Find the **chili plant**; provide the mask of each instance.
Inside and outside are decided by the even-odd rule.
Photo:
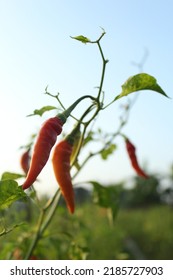
[[[1,177],[0,186],[0,211],[7,209],[13,203],[18,200],[26,201],[31,200],[38,206],[38,219],[35,226],[31,230],[29,236],[27,234],[27,251],[18,255],[18,258],[27,259],[32,259],[36,258],[34,255],[39,243],[44,238],[45,233],[51,222],[59,204],[61,193],[64,197],[70,214],[75,215],[75,208],[74,181],[80,172],[91,159],[99,155],[105,160],[116,151],[116,138],[119,137],[126,141],[126,147],[133,167],[139,176],[143,176],[147,180],[150,176],[139,166],[134,146],[128,139],[123,130],[128,121],[129,113],[132,107],[130,103],[126,106],[124,116],[120,120],[119,127],[112,133],[106,132],[104,133],[100,130],[94,132],[94,126],[98,116],[109,107],[122,98],[134,92],[138,92],[144,90],[150,90],[159,93],[164,97],[168,97],[159,85],[154,77],[146,73],[140,73],[131,77],[123,84],[121,93],[117,95],[108,103],[105,102],[105,93],[103,88],[106,69],[109,60],[105,58],[101,43],[102,40],[105,35],[104,29],[98,40],[91,40],[83,35],[72,37],[71,38],[80,42],[97,48],[100,54],[102,65],[100,78],[100,82],[95,95],[87,95],[81,96],[66,110],[60,99],[59,94],[55,95],[49,92],[47,87],[44,93],[55,100],[55,105],[59,104],[64,112],[46,120],[43,124],[39,131],[35,141],[32,139],[31,143],[25,146],[27,148],[21,159],[21,163],[24,174],[17,174],[9,172],[4,172]],[[43,170],[50,156],[51,150],[53,151],[52,163],[57,183],[57,190],[54,195],[47,200],[44,205],[40,204],[34,186],[37,181],[40,188],[39,175]],[[93,186],[94,192],[94,202],[110,210],[111,216],[114,220],[117,212],[117,205],[115,202],[117,198],[117,193],[111,188],[104,188],[98,183],[93,181],[88,183]],[[73,115],[73,111],[86,98],[91,102],[82,113],[80,119]],[[88,144],[94,141],[100,142],[99,150],[88,151],[85,157],[81,157]],[[75,126],[65,137],[62,132],[66,122],[69,118],[73,120]],[[32,115],[42,115],[46,112],[57,109],[55,106],[45,106],[40,109],[36,109]],[[20,224],[8,229],[4,228],[0,234],[0,236],[8,234],[18,226],[22,226]],[[14,254],[8,257],[13,258]],[[33,197],[33,189],[35,194]]]

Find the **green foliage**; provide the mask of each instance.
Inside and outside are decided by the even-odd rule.
[[[1,180],[14,180],[24,177],[24,175],[16,173],[8,172],[4,172],[1,177]]]
[[[110,226],[107,217],[107,209],[101,208],[89,202],[77,207],[76,213],[73,217],[69,216],[65,208],[59,207],[52,222],[32,254],[38,259],[72,260],[77,259],[81,260],[85,259],[90,260],[104,260],[140,259],[142,255],[144,259],[155,260],[159,259],[166,260],[173,258],[173,234],[172,236],[173,220],[172,209],[167,206],[159,206],[136,209],[120,209],[114,225]],[[23,258],[29,245],[29,241],[35,231],[29,229],[34,225],[37,215],[36,209],[33,204],[34,209],[32,219],[28,225],[22,225],[17,227],[6,235],[1,236],[0,249],[0,259],[11,259]],[[18,220],[25,220],[22,211],[15,210],[16,215],[18,215]],[[6,217],[6,223],[11,224],[7,215]],[[11,216],[14,212],[15,208],[11,209]],[[163,221],[160,217],[164,217],[164,227]],[[1,223],[0,225],[0,232],[2,232]]]
[[[106,160],[109,156],[110,155],[115,151],[117,146],[114,144],[110,143],[108,147],[101,151],[101,158],[104,160]]]
[[[85,44],[88,43],[92,42],[90,41],[91,40],[86,37],[82,35],[77,36],[73,37],[71,35],[71,38],[79,41]]]
[[[133,180],[133,188],[131,188],[127,190],[122,190],[123,195],[122,196],[121,201],[121,205],[126,208],[138,208],[161,204],[161,202],[162,192],[159,191],[160,185],[160,184],[159,180],[155,177],[150,176],[150,178],[146,180],[147,179],[136,177]]]
[[[97,182],[91,181],[93,182],[89,182],[93,185],[93,201],[101,207],[107,208],[111,209],[112,216],[113,220],[114,220],[117,214],[119,207],[119,193],[118,188],[111,186],[106,186],[108,187],[103,186]]]
[[[12,180],[3,180],[5,181],[0,181],[0,210],[7,208],[9,206],[17,200],[22,199],[27,197],[27,196],[24,191],[23,191],[21,187],[18,186],[17,182],[16,182]]]
[[[126,233],[125,246],[127,251],[130,259],[137,259],[138,255],[135,248],[129,246],[129,239],[133,241],[138,249],[142,254],[144,259],[159,260],[168,260],[173,258],[173,238],[172,234],[173,220],[172,209],[166,206],[156,206],[154,207],[146,208],[135,210],[126,211],[123,210],[117,221],[118,231],[120,227],[124,229],[122,230]],[[160,217],[164,217],[164,223],[162,218]]]
[[[162,89],[157,83],[156,79],[148,74],[144,73],[139,73],[141,74],[138,74],[129,78],[122,86],[122,91],[120,95],[116,96],[115,100],[128,95],[131,93],[138,91],[145,90],[151,90],[159,93],[165,96],[166,97],[168,97],[164,91]]]
[[[54,106],[52,106],[48,105],[50,106],[45,106],[39,109],[35,109],[33,113],[29,115],[28,116],[28,117],[31,116],[39,115],[41,117],[45,112],[50,111],[58,108]]]

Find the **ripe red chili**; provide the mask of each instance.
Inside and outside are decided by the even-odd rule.
[[[30,160],[30,149],[29,149],[23,153],[20,159],[20,165],[24,172],[27,174],[28,170],[29,170]]]
[[[50,152],[56,141],[58,135],[61,133],[63,124],[64,124],[69,116],[73,110],[77,105],[79,102],[86,98],[94,99],[91,95],[86,95],[81,97],[77,100],[67,109],[62,113],[58,115],[55,117],[48,119],[43,125],[40,131],[34,147],[33,155],[31,160],[31,164],[25,181],[22,187],[24,189],[26,189],[30,187],[34,182],[47,162],[48,158],[49,158]]]
[[[74,194],[73,187],[71,179],[70,170],[70,158],[72,151],[73,145],[66,139],[58,143],[55,147],[53,154],[52,160],[54,172],[55,176],[65,200],[70,213],[74,212],[75,205],[74,204]]]
[[[31,163],[26,179],[22,187],[24,189],[26,189],[30,187],[34,182],[41,171],[45,165],[49,157],[50,153],[50,152],[56,141],[57,137],[61,132],[62,130],[63,123],[58,117],[54,117],[49,119],[43,124],[43,125],[40,131],[34,147]]]
[[[129,139],[126,138],[125,143],[126,141],[126,147],[131,163],[134,169],[139,176],[146,178],[148,178],[148,176],[140,167],[137,160],[136,154],[136,150],[135,146],[131,143]]]

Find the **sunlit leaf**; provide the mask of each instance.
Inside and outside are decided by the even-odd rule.
[[[12,180],[3,180],[5,181],[0,181],[0,210],[4,209],[8,207],[14,202],[22,198],[26,198],[27,196],[24,191],[23,191],[21,187],[18,186],[17,182],[16,182]]]
[[[108,157],[110,155],[115,151],[116,147],[116,145],[114,144],[110,144],[108,147],[101,152],[101,156],[103,160],[106,160]]]
[[[31,116],[37,115],[41,116],[46,112],[52,110],[57,109],[57,107],[51,106],[45,106],[39,109],[35,109],[33,113],[33,114],[28,115],[28,117]]]
[[[104,186],[95,181],[93,181],[89,182],[93,185],[93,201],[101,207],[106,208],[110,208],[112,212],[113,220],[116,216],[119,208],[119,190],[116,189],[116,187],[110,186]]]
[[[24,177],[24,175],[16,173],[6,172],[4,172],[1,177],[1,180],[14,180]]]
[[[157,80],[152,76],[149,75],[145,73],[140,73],[129,78],[122,86],[122,91],[120,95],[116,96],[115,100],[128,95],[131,93],[142,90],[151,90],[159,93],[165,96],[166,97],[168,97],[161,87],[157,84]]]
[[[71,38],[79,41],[86,44],[87,43],[91,42],[91,40],[86,37],[82,35],[77,36],[73,37],[71,35]]]

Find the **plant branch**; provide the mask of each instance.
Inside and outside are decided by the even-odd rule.
[[[104,78],[105,75],[106,65],[108,62],[108,60],[105,60],[104,56],[100,43],[100,41],[97,41],[97,44],[103,61],[102,71],[100,84],[98,94],[98,100],[100,100],[100,96],[102,91]]]
[[[30,259],[31,256],[40,239],[43,235],[44,232],[48,226],[51,221],[54,214],[56,210],[57,205],[60,198],[60,191],[59,188],[53,197],[47,204],[44,208],[41,209],[40,216],[39,215],[37,230],[35,236],[32,241],[28,251],[24,259],[26,260]],[[50,210],[47,215],[47,217],[46,218],[46,213],[49,208],[50,208]]]
[[[42,208],[38,221],[38,224],[36,233],[34,238],[31,243],[29,248],[25,256],[24,260],[26,260],[30,259],[31,256],[40,238],[40,229],[44,218],[45,212]]]
[[[52,219],[54,215],[59,201],[61,194],[60,189],[57,190],[59,191],[57,191],[55,196],[54,197],[53,201],[52,201],[50,210],[42,226],[41,227],[40,232],[42,236],[44,232],[48,226]]]

